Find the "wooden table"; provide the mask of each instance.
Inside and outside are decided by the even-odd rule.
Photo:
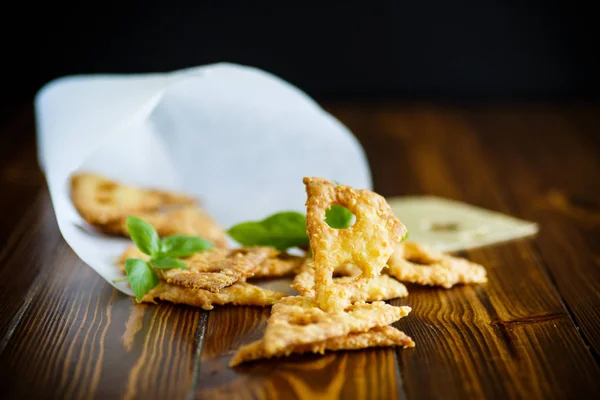
[[[328,108],[357,134],[370,159],[376,190],[384,195],[435,194],[539,222],[541,232],[532,238],[469,251],[461,254],[489,268],[489,284],[444,290],[409,286],[409,298],[392,303],[412,305],[413,313],[396,325],[415,339],[417,347],[409,350],[382,349],[293,358],[289,360],[257,363],[232,371],[226,364],[237,347],[261,335],[269,309],[222,307],[210,312],[166,304],[156,306],[138,305],[112,288],[76,257],[59,233],[45,184],[36,164],[32,109],[25,109],[3,125],[0,140],[1,223],[0,228],[0,392],[3,398],[175,398],[399,398],[403,399],[526,398],[589,398],[600,394],[600,134],[600,107],[527,105],[448,108],[425,105],[385,104],[376,106],[339,105]]]

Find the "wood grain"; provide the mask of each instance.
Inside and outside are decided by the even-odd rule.
[[[0,252],[0,304],[0,353],[6,345],[8,336],[19,322],[24,311],[30,304],[32,287],[39,278],[39,273],[48,257],[52,256],[54,248],[60,243],[61,238],[57,235],[54,227],[48,228],[47,222],[55,220],[52,210],[47,208],[48,194],[40,191],[31,199],[23,199],[20,206],[14,206],[15,217],[7,217],[6,221],[13,224],[13,229],[1,229],[2,235],[6,237],[5,245]],[[7,197],[13,197],[9,193]],[[19,216],[17,212],[23,212]],[[12,202],[10,198],[7,203]]]
[[[227,364],[238,347],[262,337],[269,313],[269,309],[225,307],[210,312],[196,394],[196,398],[212,398],[235,399],[256,398],[289,399],[367,398],[388,399],[400,398],[398,383],[396,376],[396,362],[393,349],[374,349],[366,351],[346,352],[338,354],[292,356],[284,359],[278,359],[245,364],[233,369],[228,368]]]
[[[410,297],[392,303],[413,306],[413,313],[395,324],[416,340],[417,347],[409,350],[380,349],[301,356],[251,363],[230,370],[226,365],[238,347],[262,336],[269,309],[246,307],[221,307],[209,312],[171,304],[139,305],[116,291],[79,260],[60,236],[44,181],[36,166],[31,108],[25,109],[1,128],[9,135],[0,135],[0,183],[2,187],[0,222],[0,371],[0,392],[4,398],[281,398],[380,398],[384,399],[457,398],[594,398],[600,391],[600,257],[596,248],[600,238],[599,109],[594,106],[532,106],[450,107],[386,103],[377,105],[336,105],[328,108],[357,135],[369,159],[376,190],[384,195],[431,194],[458,200],[539,222],[541,232],[533,238],[462,252],[464,256],[488,267],[489,284],[447,290],[409,286]],[[259,282],[271,288],[289,290],[289,280]]]
[[[98,397],[133,399],[140,398],[186,397],[191,387],[199,351],[196,336],[206,313],[200,310],[164,304],[159,307],[139,305],[107,284],[91,269],[81,262],[64,241],[57,236],[55,222],[47,196],[43,196],[43,209],[52,217],[38,221],[43,224],[24,237],[22,245],[17,246],[14,257],[21,257],[21,261],[32,260],[20,268],[37,268],[37,276],[30,288],[10,332],[5,337],[0,366],[0,374],[19,378],[2,380],[0,389],[7,398],[37,397],[43,392],[45,397],[64,399]],[[34,233],[50,231],[55,242]],[[10,263],[1,272],[14,271]],[[24,256],[27,249],[33,250]],[[53,242],[53,248],[47,248]]]
[[[590,138],[597,137],[598,125],[577,125],[578,119],[568,112],[547,114],[538,112],[520,113],[506,111],[493,114],[493,126],[484,117],[474,118],[479,125],[490,131],[489,140],[495,151],[488,153],[497,166],[502,162],[505,167],[498,170],[503,183],[512,195],[515,206],[524,216],[540,222],[542,228],[536,244],[541,250],[541,261],[547,270],[586,340],[591,346],[596,358],[600,360],[600,322],[598,307],[598,295],[600,291],[600,261],[596,244],[600,242],[600,161],[598,157],[600,147]],[[516,139],[517,127],[532,133],[519,138],[524,148],[534,148],[543,142],[542,151],[532,151],[527,157],[518,155],[508,144]],[[502,138],[500,132],[510,132]],[[503,163],[504,159],[510,159],[511,163]],[[545,171],[540,176],[539,170]]]
[[[6,339],[19,321],[28,299],[28,291],[35,280],[42,264],[40,260],[49,255],[56,244],[61,240],[54,227],[43,229],[54,218],[52,210],[47,207],[48,194],[43,186],[43,179],[35,160],[35,143],[33,135],[33,117],[31,108],[25,107],[16,117],[0,126],[0,132],[9,133],[0,136],[0,210],[0,242],[3,246],[0,250],[0,311],[0,355],[6,343]],[[31,243],[32,236],[38,245],[32,248]]]
[[[427,398],[444,396],[511,397],[549,396],[559,388],[566,394],[574,394],[587,387],[591,393],[599,388],[594,379],[600,372],[572,322],[543,266],[538,262],[535,248],[527,240],[468,252],[472,259],[487,266],[490,273],[490,284],[443,291],[412,291],[406,302],[415,308],[413,313],[417,318],[406,318],[399,323],[410,335],[414,324],[427,323],[439,336],[432,336],[430,331],[424,346],[418,346],[413,353],[399,352],[408,397]],[[496,210],[515,214],[508,206],[475,138],[476,134],[458,113],[424,108],[404,113],[385,113],[383,118],[374,110],[371,136],[359,138],[368,143],[380,131],[399,140],[395,148],[406,148],[402,162],[419,177],[417,193],[432,194],[464,201]],[[567,365],[578,368],[577,380],[565,374],[557,374],[523,362],[540,356],[534,344],[545,344],[542,351],[549,357],[556,354],[556,344],[563,344],[564,353],[548,360],[560,365],[568,357]],[[430,374],[417,379],[412,373],[432,365],[439,368],[429,368]],[[528,333],[542,334],[543,340],[531,343]],[[394,171],[397,181],[402,182],[402,168],[401,164]],[[508,363],[489,363],[489,358],[512,361]],[[557,337],[548,337],[555,332],[550,327],[558,329]],[[414,333],[417,344],[423,342]],[[439,338],[440,342],[431,342],[431,338]],[[429,355],[424,358],[419,349]],[[543,384],[551,380],[555,385]],[[462,368],[456,369],[457,360]],[[390,169],[385,172],[392,178]],[[539,381],[530,379],[533,374]]]

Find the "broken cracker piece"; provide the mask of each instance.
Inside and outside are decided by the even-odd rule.
[[[487,283],[487,273],[484,267],[468,260],[429,250],[424,246],[411,241],[406,241],[397,246],[396,250],[388,261],[387,273],[399,280],[423,285],[438,286],[449,288],[457,284]]]
[[[327,339],[323,341],[292,346],[278,352],[272,353],[267,352],[263,338],[247,345],[241,347],[230,361],[229,366],[233,367],[245,362],[276,357],[288,356],[292,354],[315,353],[323,354],[327,351],[354,350],[377,347],[400,346],[404,348],[414,347],[415,343],[411,338],[401,331],[391,326],[382,326],[373,328],[367,332],[353,333],[344,336]]]
[[[141,301],[148,303],[156,303],[156,300],[168,301],[177,304],[184,304],[209,310],[213,309],[215,305],[224,305],[229,304],[243,306],[270,306],[286,295],[283,293],[269,290],[244,282],[239,282],[223,289],[217,293],[199,289],[192,289],[162,282],[158,286],[153,289],[144,296]]]
[[[217,292],[224,288],[253,275],[256,268],[266,260],[278,254],[276,249],[269,247],[257,246],[252,247],[233,249],[223,249],[217,248],[207,251],[197,253],[181,260],[186,264],[187,270],[179,269],[157,270],[160,278],[170,284],[195,289],[200,289]],[[130,246],[119,258],[122,271],[125,261],[129,258],[139,258],[147,262],[150,258],[134,246]]]
[[[387,275],[380,275],[359,288],[353,289],[349,299],[351,303],[360,301],[369,302],[394,299],[408,296],[408,289],[401,283]],[[297,291],[300,295],[314,298],[315,292],[314,288],[315,276],[315,272],[311,265],[305,264],[302,269],[295,277],[292,283],[291,287]],[[349,283],[357,275],[361,273],[359,268],[351,264],[346,264],[339,268],[334,269],[334,275],[342,275],[333,279],[333,283],[340,284]]]
[[[260,264],[278,253],[274,248],[257,246],[230,250],[216,249],[195,254],[184,260],[188,268],[187,270],[176,269],[166,270],[162,272],[163,277],[167,283],[197,289],[203,289],[216,292],[239,281],[252,276]]]
[[[298,272],[307,259],[307,257],[293,255],[283,252],[276,257],[267,259],[257,267],[252,278],[268,278],[288,276]]]
[[[407,315],[411,310],[410,306],[396,307],[380,301],[371,303],[357,303],[350,306],[344,311],[332,313],[328,313],[319,308],[315,300],[310,298],[299,296],[291,296],[282,299],[273,305],[272,313],[268,321],[264,336],[265,350],[269,353],[277,353],[291,346],[322,341],[327,339],[346,335],[352,332],[365,332],[374,327],[388,325]]]
[[[346,185],[337,184],[321,178],[305,177],[303,181],[306,186],[307,198],[307,230],[313,255],[313,264],[315,272],[315,283],[316,301],[324,311],[339,311],[345,309],[350,303],[351,289],[356,289],[366,284],[368,280],[378,276],[397,245],[406,233],[406,228],[394,215],[384,197],[368,190],[358,190]],[[357,217],[354,225],[345,229],[333,229],[325,221],[326,211],[333,205],[345,206]],[[333,274],[334,266],[350,263],[359,267],[363,273],[344,284],[333,283]]]
[[[210,242],[216,247],[224,248],[227,247],[227,241],[226,234],[223,228],[219,225],[205,212],[197,207],[182,207],[180,208],[143,212],[133,212],[111,222],[97,226],[105,232],[116,235],[129,237],[127,226],[127,216],[131,215],[140,218],[153,226],[160,237],[171,236],[169,235],[179,234],[202,237]]]
[[[71,198],[76,209],[87,222],[93,225],[103,225],[114,221],[125,216],[138,212],[153,211],[165,206],[184,205],[196,204],[196,200],[188,196],[182,194],[151,189],[145,189],[121,184],[92,173],[78,173],[71,176]]]

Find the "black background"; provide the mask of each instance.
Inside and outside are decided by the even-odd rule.
[[[274,73],[300,87],[321,102],[333,101],[378,100],[466,102],[537,100],[553,101],[597,99],[599,89],[597,19],[590,6],[575,2],[541,1],[386,1],[340,2],[160,1],[144,1],[61,3],[14,3],[3,6],[2,23],[4,93],[1,97],[3,112],[9,112],[13,106],[28,102],[43,84],[59,76],[83,73],[125,73],[167,71],[190,66],[225,61],[257,66]]]

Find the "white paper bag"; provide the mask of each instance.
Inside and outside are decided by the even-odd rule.
[[[109,282],[130,295],[126,283],[113,284],[120,274],[113,262],[131,241],[125,239],[104,236],[89,228],[72,205],[69,194],[69,175],[78,170],[95,172],[125,183],[187,192],[200,198],[209,214],[226,228],[243,221],[260,219],[277,211],[292,210],[304,212],[305,194],[302,180],[303,176],[320,176],[359,188],[372,189],[369,167],[362,148],[350,131],[301,91],[283,80],[258,69],[230,64],[216,64],[169,73],[123,76],[77,76],[58,79],[42,88],[35,98],[39,162],[46,176],[60,231],[77,255]]]

